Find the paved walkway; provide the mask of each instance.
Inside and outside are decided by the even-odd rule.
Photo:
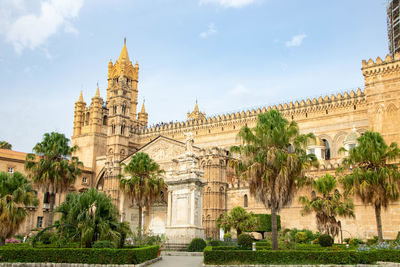
[[[154,267],[202,267],[203,265],[203,257],[201,256],[163,256],[161,261],[159,261],[149,266]]]

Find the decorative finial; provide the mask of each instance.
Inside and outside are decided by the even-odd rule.
[[[96,92],[95,97],[100,97],[99,87],[99,83],[97,81],[97,88]]]
[[[124,45],[126,45],[126,37],[124,37]]]
[[[145,108],[145,99],[143,99],[143,105],[142,103],[141,113],[146,113]]]
[[[81,89],[80,96],[78,102],[83,102],[83,93]]]

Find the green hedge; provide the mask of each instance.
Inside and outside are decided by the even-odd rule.
[[[256,251],[234,250],[215,250],[211,247],[207,247],[204,251],[204,263],[207,264],[286,264],[290,265],[295,264],[360,264],[358,263],[369,264],[380,261],[400,262],[400,251],[390,250],[384,250],[365,252],[357,252],[353,250],[343,251],[306,251],[294,250],[272,251],[264,250]]]
[[[331,250],[348,250],[344,244],[335,244],[331,247],[323,247],[318,244],[295,244],[290,248],[293,250],[305,250],[310,251]],[[256,249],[259,250],[271,250],[272,246],[271,242],[259,241],[260,242],[256,242]],[[287,249],[288,248],[280,247],[278,248],[282,250]],[[354,249],[354,247],[351,248]]]
[[[212,248],[213,251],[220,250],[239,250],[239,248],[235,246],[217,246]]]
[[[75,263],[98,264],[137,264],[157,257],[158,255],[159,246],[155,245],[156,246],[150,246],[131,249],[110,249],[106,248],[104,249],[82,248],[78,249],[72,248],[21,248],[9,247],[11,248],[4,247],[0,249],[1,262],[41,262],[64,263]]]

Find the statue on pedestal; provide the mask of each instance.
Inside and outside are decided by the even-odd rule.
[[[188,132],[186,133],[183,134],[186,136],[185,142],[186,146],[186,153],[188,153],[192,154],[193,152],[194,136],[192,132]]]

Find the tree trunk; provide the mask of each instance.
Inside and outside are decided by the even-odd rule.
[[[235,230],[237,231],[237,237],[239,237],[239,236],[242,232],[243,231],[239,228]]]
[[[5,245],[5,239],[1,238],[0,239],[0,247]]]
[[[265,232],[261,232],[262,238],[264,241],[264,236]]]
[[[277,223],[277,216],[276,211],[274,207],[272,207],[271,210],[271,218],[272,242],[272,250],[277,250],[278,248],[278,240]]]
[[[379,242],[383,242],[382,226],[381,215],[381,205],[375,205],[375,211],[377,227],[378,239]]]
[[[142,232],[142,206],[139,206],[139,215],[138,230],[138,235],[141,236]]]

